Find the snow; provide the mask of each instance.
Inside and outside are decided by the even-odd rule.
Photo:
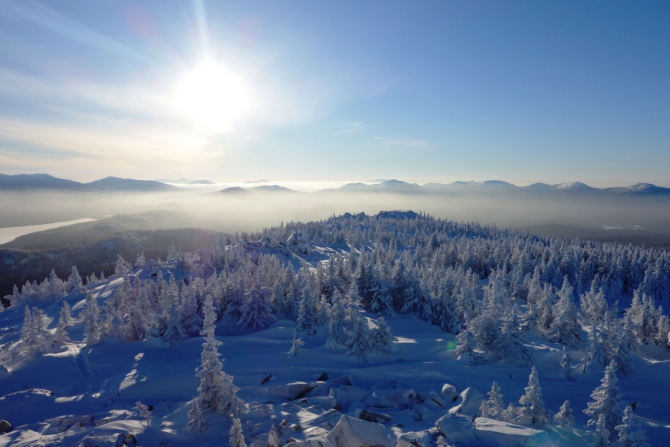
[[[225,315],[216,323],[215,336],[225,372],[231,375],[246,409],[240,416],[247,445],[279,447],[284,445],[333,447],[384,446],[436,446],[439,435],[453,445],[557,445],[586,446],[593,430],[585,428],[588,416],[582,413],[603,376],[604,367],[592,362],[584,373],[573,367],[574,380],[568,381],[559,365],[563,347],[535,330],[526,332],[523,343],[533,354],[533,364],[537,369],[545,406],[553,415],[568,398],[577,420],[575,427],[559,427],[549,424],[542,428],[476,417],[485,397],[479,390],[489,390],[494,380],[500,385],[505,405],[518,402],[527,384],[532,365],[511,366],[492,355],[476,365],[455,354],[455,337],[413,313],[405,314],[394,311],[384,317],[395,339],[392,354],[370,354],[365,361],[346,355],[347,347],[339,344],[332,351],[327,345],[329,324],[317,324],[314,334],[300,333],[306,344],[298,355],[288,355],[297,325],[296,320],[282,315],[265,328],[239,328],[236,316]],[[53,334],[63,302],[70,304],[73,321],[67,328],[70,342],[30,359],[20,356],[0,368],[0,419],[7,419],[15,430],[0,436],[0,446],[63,445],[113,445],[120,435],[135,435],[139,445],[221,446],[231,424],[224,414],[206,413],[209,431],[194,434],[187,427],[187,415],[200,383],[194,372],[200,364],[203,337],[181,338],[173,348],[159,337],[148,335],[140,341],[130,342],[107,336],[101,344],[85,345],[83,320],[86,292],[92,292],[102,310],[118,296],[124,280],[113,276],[100,283],[88,285],[60,299],[33,300],[27,304],[44,312],[48,331]],[[664,445],[670,423],[666,402],[670,399],[670,351],[651,341],[632,356],[635,375],[618,379],[625,405],[636,402],[635,417],[655,445]],[[283,265],[315,269],[317,261],[326,260],[330,254],[348,251],[343,244],[324,244],[308,239],[306,230],[301,234],[311,248],[310,254],[289,251],[276,237],[238,245],[251,265],[261,265],[270,255]],[[21,303],[0,313],[0,346],[19,345],[25,305]],[[173,273],[178,283],[190,278],[173,260],[160,266],[165,281]],[[128,277],[156,281],[149,266],[134,269]],[[136,402],[153,406],[151,422],[137,413]],[[587,354],[587,344],[569,352],[576,363]],[[380,315],[360,310],[360,314],[372,328]],[[426,220],[394,216],[409,225]],[[523,312],[525,301],[514,299]]]
[[[497,446],[522,447],[538,446],[547,447],[551,447],[555,445],[550,439],[546,432],[542,430],[538,430],[506,422],[480,417],[475,420],[474,429],[474,434],[477,439]]]

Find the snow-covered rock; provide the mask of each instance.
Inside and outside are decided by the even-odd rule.
[[[404,409],[413,407],[417,397],[416,392],[412,389],[384,389],[375,391],[364,401],[364,406],[379,408],[393,408]]]
[[[545,431],[530,428],[506,422],[480,417],[475,420],[474,429],[474,433],[477,438],[492,445],[510,447],[522,447],[535,446],[550,447],[555,445],[550,439],[548,435]]]
[[[398,444],[396,437],[391,430],[380,424],[369,422],[343,415],[340,420],[327,437],[333,447],[394,447]]]
[[[474,424],[472,418],[467,415],[450,412],[436,421],[436,427],[449,442],[458,442],[466,444],[473,442],[475,440],[474,429]]]
[[[353,385],[352,375],[346,374],[348,375],[343,375],[336,378],[332,380],[333,384],[345,386],[349,386]]]
[[[428,431],[413,432],[409,432],[401,434],[398,438],[397,447],[428,447],[432,445],[432,440],[434,436]]]
[[[315,388],[315,384],[311,384],[304,382],[293,382],[286,385],[277,387],[272,387],[268,389],[268,392],[276,396],[284,398],[288,400],[293,400],[301,398],[308,394],[311,390]]]
[[[323,437],[315,438],[303,441],[294,441],[287,444],[286,443],[286,447],[333,447],[329,440]]]
[[[12,424],[5,420],[1,420],[0,423],[0,434],[2,434],[11,432],[12,428]]]
[[[452,400],[449,400],[448,402],[439,395],[432,390],[429,394],[419,394],[418,397],[423,403],[426,407],[431,409],[436,410],[444,409],[448,407],[452,404]]]
[[[481,403],[485,400],[485,396],[477,389],[470,387],[464,390],[459,396],[460,402],[458,402],[456,406],[449,410],[450,413],[454,413],[463,414],[469,416],[475,416],[481,414],[480,411]]]
[[[447,383],[443,385],[441,392],[443,398],[449,402],[455,402],[458,397],[459,396],[457,390],[453,385]]]
[[[339,404],[340,408],[346,408],[351,404],[355,402],[357,403],[363,400],[369,393],[368,391],[354,386],[343,386],[338,388],[331,388],[329,392],[329,396],[335,398]]]
[[[265,447],[281,447],[281,437],[279,428],[275,425],[271,425],[273,426],[268,434],[268,439],[266,445],[265,443]]]

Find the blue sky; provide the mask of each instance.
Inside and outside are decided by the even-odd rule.
[[[650,182],[670,187],[670,4],[666,2],[491,1],[235,2],[18,1],[0,0],[0,173],[42,172],[83,181],[110,175],[139,178],[205,178],[234,181],[263,178],[278,181],[346,181],[397,178],[417,182],[500,179],[516,183],[582,181],[597,186]]]

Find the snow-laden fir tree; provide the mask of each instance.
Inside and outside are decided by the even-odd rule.
[[[529,365],[532,361],[532,355],[524,343],[524,334],[514,322],[512,318],[508,317],[502,322],[500,331],[497,336],[492,345],[492,350],[499,356],[509,365]],[[512,309],[508,310],[511,314]]]
[[[531,372],[528,385],[525,389],[525,394],[520,398],[519,402],[521,405],[520,416],[534,425],[541,426],[548,422],[547,417],[547,413],[544,406],[544,402],[542,398],[541,387],[539,381],[538,373],[535,367],[533,365]]]
[[[201,378],[198,389],[199,395],[198,399],[203,408],[229,416],[234,416],[243,411],[244,407],[243,401],[236,394],[239,389],[233,383],[233,377],[223,371],[218,348],[222,343],[215,338],[215,322],[216,316],[211,295],[207,295],[204,305],[204,326],[201,334],[205,336],[201,358],[201,366],[195,377]]]
[[[166,327],[162,338],[172,347],[176,346],[177,342],[181,339],[186,337],[186,332],[183,327],[181,321],[181,311],[177,301],[177,296],[171,298],[166,311]]]
[[[83,320],[85,323],[85,328],[84,332],[85,340],[87,345],[93,345],[100,342],[102,336],[99,319],[99,310],[95,296],[89,292],[86,297],[85,304],[83,311]]]
[[[482,402],[480,409],[482,417],[498,420],[501,420],[504,409],[503,402],[503,396],[501,392],[501,389],[495,380],[492,385],[491,391],[488,392],[489,399]]]
[[[76,266],[72,266],[70,275],[67,282],[66,289],[66,293],[70,293],[74,291],[78,291],[82,287],[83,283]]]
[[[115,275],[119,278],[126,276],[130,271],[131,269],[131,265],[123,259],[123,257],[119,254],[117,254],[117,260],[115,266]]]
[[[315,298],[307,284],[302,291],[302,296],[298,310],[297,327],[297,331],[305,332],[309,335],[312,335],[316,333],[317,317],[317,307]]]
[[[566,400],[560,408],[559,412],[554,415],[553,421],[555,425],[564,426],[572,426],[575,422],[574,416],[568,400]]]
[[[39,320],[43,318],[41,311],[37,308],[33,308],[32,312],[27,304],[24,313],[24,320],[21,332],[21,339],[23,342],[22,352],[29,358],[33,357],[43,351],[44,337],[43,331],[40,329],[44,326]]]
[[[561,368],[565,375],[567,380],[573,380],[572,371],[572,360],[568,350],[564,344],[563,349],[563,354],[560,363]]]
[[[470,328],[468,323],[466,323],[466,328],[459,333],[456,337],[456,341],[457,345],[455,351],[458,356],[459,361],[463,355],[467,355],[469,362],[473,364],[477,364],[481,360],[481,356],[476,351],[478,345],[476,337]],[[468,317],[465,321],[469,321]]]
[[[298,355],[302,350],[303,345],[304,347],[304,341],[300,338],[297,337],[297,332],[295,329],[294,332],[291,347],[288,353],[292,355]]]
[[[339,291],[340,290],[334,290],[332,297],[332,304],[330,310],[329,321],[329,334],[337,343],[344,344],[346,341],[345,324],[346,326],[346,315],[345,300]]]
[[[365,361],[370,350],[370,340],[367,319],[359,314],[356,307],[354,308],[348,317],[350,320],[350,328],[348,335],[347,346],[349,346],[348,355],[359,359]]]
[[[57,299],[66,296],[66,286],[63,281],[58,278],[53,268],[50,273],[49,282],[49,289],[47,293],[49,297]]]
[[[233,418],[233,422],[229,432],[229,443],[230,447],[247,447],[247,444],[245,443],[244,436],[240,419],[236,418]]]
[[[389,327],[384,318],[380,316],[377,320],[377,328],[372,329],[370,332],[370,351],[382,354],[390,354],[392,351],[392,345],[396,338],[392,334]]]
[[[601,414],[595,423],[595,431],[593,440],[590,445],[590,447],[609,447],[610,445],[609,439],[611,432],[607,428],[607,424],[606,420],[605,415]]]
[[[62,307],[57,325],[56,330],[53,337],[53,345],[62,345],[70,341],[67,329],[69,321],[69,312],[65,301]]]
[[[562,288],[558,293],[559,299],[552,309],[553,318],[550,328],[551,341],[566,345],[571,349],[577,349],[582,343],[581,333],[582,329],[580,324],[578,311],[573,300],[573,289],[570,285],[566,275]]]
[[[668,316],[662,314],[658,320],[656,332],[654,336],[654,340],[656,345],[668,348],[670,345],[670,340],[669,336],[670,332],[670,325],[669,321]]]
[[[198,397],[191,400],[191,407],[187,414],[188,422],[188,426],[191,430],[196,432],[201,433],[207,430],[208,426]]]
[[[187,335],[191,336],[195,336],[199,334],[203,327],[203,320],[198,311],[198,306],[197,297],[193,294],[188,292],[187,290],[183,290],[182,295],[182,302],[180,310],[181,312],[181,318],[182,326]]]
[[[612,361],[605,370],[605,375],[601,381],[601,385],[594,390],[590,397],[595,401],[587,403],[588,408],[583,412],[591,417],[586,425],[593,426],[599,423],[599,419],[602,415],[604,419],[605,427],[611,434],[621,418],[621,402],[622,394],[620,390],[616,385],[617,381],[617,366],[615,361]]]
[[[237,325],[251,329],[262,328],[267,328],[276,319],[273,314],[273,310],[268,300],[267,294],[260,286],[251,290],[246,294],[246,298],[240,306],[240,316]]]
[[[641,428],[634,420],[633,410],[631,406],[627,406],[624,410],[623,417],[621,424],[616,426],[616,430],[618,434],[617,439],[613,444],[613,447],[649,447],[646,436]]]

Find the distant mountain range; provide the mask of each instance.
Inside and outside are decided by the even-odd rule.
[[[459,181],[447,184],[439,183],[429,183],[421,185],[392,179],[372,184],[358,182],[346,184],[336,189],[321,190],[317,193],[346,193],[350,192],[412,194],[472,193],[485,194],[511,193],[544,194],[588,194],[592,195],[603,194],[619,196],[670,196],[670,188],[661,187],[647,183],[640,183],[624,187],[595,188],[580,182],[572,182],[556,184],[536,183],[521,187],[501,180],[492,180],[477,182],[471,181],[467,182]],[[87,183],[82,183],[54,177],[47,174],[30,174],[8,175],[0,174],[0,191],[36,191],[41,190],[95,192],[163,192],[176,191],[181,188],[158,181],[139,180],[110,177]],[[265,185],[252,187],[231,187],[223,189],[220,193],[231,194],[243,194],[255,192],[273,193],[278,192],[287,193],[296,191],[277,185]],[[214,185],[215,183],[208,180],[189,180],[184,184],[199,185]],[[244,182],[250,185],[257,182]]]
[[[373,192],[417,194],[467,192],[476,193],[488,193],[523,192],[536,194],[540,193],[565,194],[602,194],[640,196],[670,196],[670,188],[666,188],[647,183],[640,183],[624,187],[594,188],[580,182],[572,182],[557,184],[536,183],[522,187],[506,182],[498,180],[493,180],[478,182],[465,182],[459,181],[447,184],[437,183],[429,183],[422,185],[395,180],[387,180],[380,183],[373,184],[357,183],[349,183],[337,189],[324,190],[321,192]]]
[[[7,191],[62,191],[85,192],[156,192],[176,191],[180,188],[156,181],[152,181],[129,179],[125,179],[114,177],[110,177],[87,183],[83,183],[57,178],[47,174],[30,174],[8,175],[0,174],[0,190]]]

